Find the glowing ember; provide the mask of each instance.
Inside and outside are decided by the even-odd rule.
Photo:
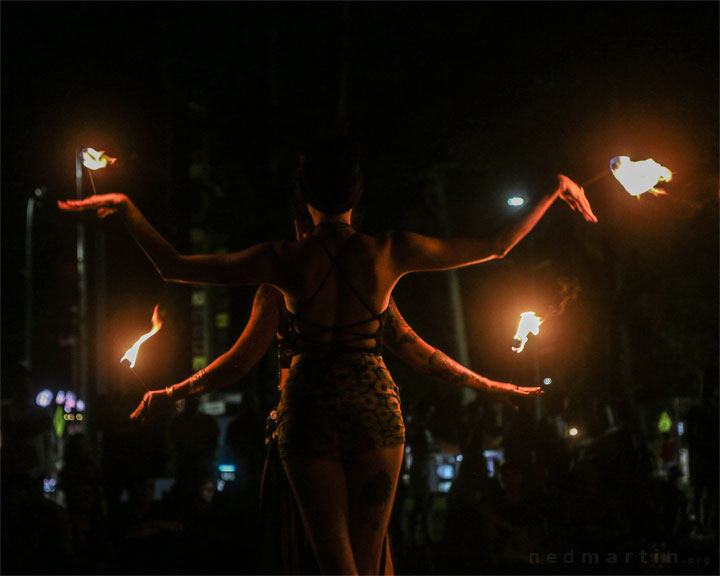
[[[94,170],[105,168],[108,164],[112,165],[117,159],[108,156],[102,151],[97,151],[92,148],[86,148],[82,150],[83,165],[89,169]]]
[[[660,182],[666,182],[672,180],[672,172],[652,159],[634,162],[627,156],[619,156],[611,159],[610,164],[610,169],[615,177],[632,196],[638,196],[646,192],[657,195],[665,194],[665,192],[654,187]]]
[[[544,321],[533,312],[524,312],[521,315],[517,331],[514,338],[521,343],[519,346],[513,346],[512,350],[518,353],[522,352],[528,340],[528,334],[538,335],[540,325]]]
[[[139,349],[142,344],[160,330],[162,326],[162,322],[158,310],[160,305],[156,305],[153,312],[152,319],[152,330],[142,336],[135,342],[131,348],[127,350],[125,354],[120,361],[121,363],[126,360],[130,363],[130,368],[134,368],[136,362]]]

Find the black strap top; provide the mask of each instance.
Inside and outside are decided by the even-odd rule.
[[[334,355],[349,352],[367,352],[380,355],[382,348],[382,339],[387,309],[378,314],[368,305],[347,276],[341,265],[343,254],[357,233],[347,239],[334,256],[323,241],[318,236],[312,236],[319,244],[332,263],[325,276],[308,300],[294,313],[287,309],[288,330],[287,337],[282,339],[280,354],[286,358],[302,353],[321,353],[325,355]],[[370,314],[367,319],[347,324],[327,326],[302,318],[303,311],[311,304],[334,271],[347,285]],[[362,332],[357,329],[373,322],[378,322],[378,328],[373,332]],[[375,346],[371,348],[361,347],[352,343],[375,339]],[[331,332],[340,337],[328,341],[321,338]],[[299,323],[305,329],[301,332],[298,328]]]

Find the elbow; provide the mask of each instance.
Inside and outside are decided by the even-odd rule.
[[[156,268],[161,277],[164,282],[181,282],[191,280],[188,277],[183,265],[182,258],[180,255],[174,255],[173,257],[165,259],[156,263]]]
[[[512,248],[511,244],[504,242],[499,242],[495,252],[493,256],[494,259],[499,259],[499,260],[503,259],[508,255]]]
[[[158,266],[157,269],[163,281],[169,283],[178,282],[181,280],[180,275],[177,271],[169,267],[162,267]]]
[[[500,234],[497,240],[495,248],[494,259],[502,259],[506,257],[512,249],[516,243],[514,238],[507,234]]]

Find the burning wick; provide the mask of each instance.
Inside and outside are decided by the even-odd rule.
[[[518,353],[522,352],[528,340],[528,334],[538,335],[540,325],[544,321],[533,312],[525,312],[521,314],[517,331],[514,338],[515,340],[520,342],[520,346],[513,346],[512,350]]]
[[[662,190],[654,187],[660,182],[666,182],[672,180],[672,172],[652,159],[634,162],[627,156],[618,156],[610,159],[610,168],[613,174],[630,195],[637,197],[646,192],[656,195],[667,194]]]
[[[147,333],[141,336],[125,353],[120,362],[128,361],[131,370],[148,391],[149,389],[143,380],[132,370],[135,365],[140,347],[143,343],[157,333],[162,328],[162,321],[159,314],[159,305],[156,305],[153,312],[152,319],[152,329]]]
[[[660,182],[666,182],[672,180],[672,172],[652,159],[634,162],[628,156],[618,156],[610,159],[610,171],[626,190],[630,194],[636,197],[646,192],[656,195],[663,195],[667,192],[654,187]],[[609,175],[608,171],[604,170],[581,184],[581,188],[586,188]]]
[[[87,168],[93,190],[93,195],[97,194],[92,173],[92,171],[104,168],[109,164],[111,165],[115,163],[116,159],[106,155],[104,151],[97,151],[92,148],[86,148],[82,150],[83,165]]]

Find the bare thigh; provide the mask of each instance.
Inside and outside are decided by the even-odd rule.
[[[345,463],[346,468],[350,524],[350,538],[358,574],[379,574],[381,557],[394,500],[403,454],[403,445],[391,447],[364,453]]]
[[[304,526],[321,570],[325,574],[358,574],[351,546],[348,495],[348,489],[345,470],[340,462],[329,460],[296,456],[283,461],[284,468],[293,490],[303,521]]]

